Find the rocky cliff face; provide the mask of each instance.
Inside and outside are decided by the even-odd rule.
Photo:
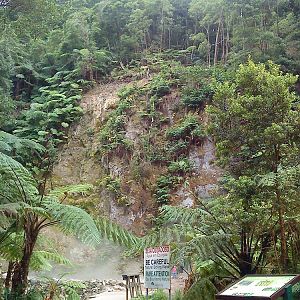
[[[117,94],[120,89],[133,84],[118,81],[97,85],[82,98],[81,105],[85,113],[79,123],[72,126],[69,132],[69,137],[68,141],[59,152],[58,162],[53,169],[53,186],[83,183],[91,183],[95,188],[93,193],[83,200],[79,199],[73,200],[79,203],[91,203],[93,213],[104,215],[139,234],[143,234],[151,225],[158,206],[154,198],[154,188],[158,177],[167,170],[165,165],[152,163],[148,161],[136,160],[135,152],[141,152],[140,139],[149,132],[149,123],[142,122],[138,115],[137,111],[141,109],[140,104],[134,104],[131,110],[135,110],[126,117],[124,137],[132,143],[131,155],[122,154],[103,156],[99,155],[99,132],[109,117],[110,113],[116,109],[120,100]],[[188,174],[183,174],[184,180],[172,187],[170,193],[170,203],[176,205],[193,206],[195,200],[191,193],[192,189],[200,198],[209,198],[216,192],[220,171],[214,164],[215,154],[214,144],[207,136],[200,145],[194,145],[189,148],[187,157],[191,165],[191,169]],[[177,122],[181,113],[177,108],[180,101],[180,91],[174,88],[160,99],[159,111],[168,121],[159,128],[165,130]],[[118,179],[118,197],[116,197],[116,191],[103,185],[103,180],[109,179]],[[149,84],[149,79],[143,79],[134,83],[135,88],[142,88]],[[157,140],[159,141],[159,132]]]

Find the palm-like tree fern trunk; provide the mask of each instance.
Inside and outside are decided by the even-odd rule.
[[[24,227],[25,233],[25,237],[24,244],[23,253],[22,257],[20,261],[15,263],[14,273],[12,279],[12,287],[11,289],[12,295],[22,295],[25,293],[28,283],[28,277],[30,261],[37,239],[39,231],[38,227],[35,226],[35,222],[27,222]]]

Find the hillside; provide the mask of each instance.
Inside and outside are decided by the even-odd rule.
[[[188,111],[182,105],[181,88],[175,86],[171,83],[164,95],[158,98],[159,103],[156,112],[150,119],[144,114],[147,110],[146,95],[139,95],[141,90],[151,91],[160,75],[152,74],[153,78],[146,78],[128,83],[119,80],[97,85],[82,98],[80,105],[83,109],[84,114],[80,121],[70,129],[67,142],[59,153],[58,162],[54,167],[52,179],[54,186],[84,183],[91,183],[94,187],[94,193],[84,200],[76,199],[74,203],[84,202],[83,206],[89,207],[95,213],[94,207],[99,215],[106,215],[112,220],[139,234],[145,234],[150,227],[154,225],[159,206],[167,203],[191,207],[195,200],[192,192],[196,192],[198,196],[205,199],[218,192],[217,184],[221,171],[214,165],[215,149],[211,138],[206,137],[199,143],[194,141],[183,150],[184,155],[173,155],[172,160],[168,158],[157,159],[152,156],[161,155],[167,149],[154,149],[157,145],[161,147],[166,143],[166,132],[182,123],[184,119],[192,113],[200,124],[204,124],[205,116],[202,111]],[[130,150],[117,148],[108,153],[102,153],[98,150],[102,146],[100,136],[108,122],[114,118],[113,111],[118,109],[127,98],[117,97],[124,91],[130,91],[134,97],[131,106],[124,119],[124,128],[120,129],[120,133],[131,143]],[[165,203],[158,203],[155,194],[158,188],[167,188]],[[168,166],[179,163],[183,161],[183,165],[172,171],[168,171]],[[170,179],[164,186],[158,187],[160,178]],[[152,139],[147,146],[143,145],[145,138]],[[180,177],[177,182],[171,182],[173,177]],[[155,119],[158,115],[163,122],[159,123]]]

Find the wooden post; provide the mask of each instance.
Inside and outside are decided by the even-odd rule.
[[[285,289],[284,300],[293,300],[292,289],[292,285],[288,285]]]
[[[126,281],[126,300],[129,300],[129,292],[128,287],[129,289],[129,283],[128,276],[126,275],[122,275],[124,281],[125,279]]]
[[[130,295],[130,299],[132,299],[141,295],[142,295],[142,291],[140,279],[139,275],[123,275],[123,280],[126,280],[126,300],[129,300],[129,293]]]
[[[150,299],[149,298],[149,290],[150,289],[146,288],[146,300]]]
[[[169,300],[171,300],[171,287],[169,290]]]
[[[137,296],[137,292],[136,294],[137,288],[135,280],[135,276],[131,276],[131,285],[132,293],[131,297],[133,298]]]

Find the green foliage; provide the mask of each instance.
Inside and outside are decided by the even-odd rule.
[[[66,138],[66,130],[72,122],[76,121],[82,114],[82,110],[79,106],[78,103],[81,98],[81,92],[80,85],[72,80],[68,80],[69,72],[58,72],[51,78],[46,79],[50,85],[40,88],[40,94],[37,98],[33,99],[33,103],[30,105],[30,109],[23,113],[22,119],[18,121],[19,128],[15,129],[15,133],[24,137],[36,140],[45,145],[50,138],[54,144],[58,144]]]
[[[164,291],[162,290],[158,290],[153,293],[154,294],[149,295],[149,300],[167,300],[168,298],[168,297]],[[141,300],[145,300],[146,298],[145,296],[141,296],[135,299]]]
[[[119,97],[121,98],[113,112],[111,112],[108,118],[105,123],[102,127],[99,133],[99,139],[100,143],[99,150],[100,154],[105,155],[109,154],[114,151],[117,152],[122,153],[122,151],[130,151],[132,147],[132,141],[125,137],[125,129],[127,116],[130,112],[132,106],[132,102],[133,96],[132,94],[134,90],[130,88],[128,89],[125,88],[119,92]]]
[[[95,245],[100,242],[99,233],[95,225],[93,220],[86,212],[79,208],[74,206],[59,203],[56,199],[48,197],[44,197],[43,206],[45,210],[49,215],[51,220],[58,222],[58,227],[64,232],[68,234],[72,233],[82,240],[85,244]]]
[[[110,176],[105,176],[98,184],[107,190],[112,193],[116,201],[119,205],[130,205],[130,203],[128,197],[124,194],[122,193],[121,188],[121,182],[120,178],[114,178]]]
[[[35,156],[40,157],[41,154],[45,152],[45,148],[39,144],[31,140],[19,138],[16,136],[3,131],[0,131],[0,152],[1,152],[12,157],[16,160],[20,162],[25,162],[29,161],[29,157],[32,162],[32,154],[37,155]]]
[[[150,94],[151,96],[155,96],[159,98],[163,97],[164,96],[170,92],[170,84],[166,79],[161,76],[155,76],[151,81],[150,86],[149,84]]]
[[[205,136],[203,127],[201,126],[199,120],[196,115],[190,114],[188,114],[188,115],[184,117],[185,118],[181,120],[179,124],[174,126],[170,128],[166,131],[166,137],[171,141],[178,141],[182,140],[185,141],[189,141],[190,144],[195,143],[200,140],[204,138]]]
[[[185,88],[182,93],[182,101],[183,105],[189,108],[196,109],[202,109],[205,103],[209,98],[212,92],[209,86],[205,86],[199,89],[189,88]]]
[[[167,174],[168,175],[162,175],[157,179],[154,194],[156,201],[159,205],[164,205],[169,203],[171,190],[178,184],[181,179],[180,177],[175,176]]]
[[[39,282],[37,284],[33,283],[29,290],[27,291],[25,295],[21,296],[12,296],[17,300],[42,300],[50,297],[54,300],[64,299],[73,300],[80,300],[79,292],[86,286],[84,284],[78,281],[67,280],[63,280],[63,276],[58,279],[54,279],[49,277],[45,277]],[[5,300],[11,299],[11,294],[7,290],[4,295]]]
[[[210,118],[210,131],[215,137],[219,164],[228,170],[231,175],[236,180],[230,179],[225,185],[231,194],[241,203],[240,212],[245,218],[245,224],[240,225],[245,231],[245,235],[253,236],[248,224],[254,224],[258,211],[264,208],[266,217],[260,217],[265,222],[262,226],[268,234],[272,234],[269,230],[269,220],[275,218],[279,222],[278,235],[280,242],[273,242],[274,251],[280,250],[280,261],[277,261],[277,265],[286,270],[296,268],[297,263],[288,264],[289,257],[294,257],[293,245],[288,251],[286,246],[293,244],[288,228],[292,222],[298,222],[298,209],[297,200],[300,194],[296,183],[299,177],[299,145],[298,141],[299,129],[298,125],[300,112],[298,108],[293,108],[297,97],[290,89],[298,78],[290,74],[283,74],[278,67],[271,62],[267,65],[259,64],[249,61],[246,65],[241,65],[236,74],[234,83],[225,82],[217,88],[212,105],[207,108]],[[276,218],[272,212],[273,208],[276,212]]]
[[[67,280],[63,280],[64,275],[62,276],[58,280],[51,278],[47,277],[44,279],[44,283],[48,286],[47,287],[46,291],[42,291],[45,297],[52,295],[53,299],[54,300],[64,298],[62,299],[75,300],[80,300],[80,298],[79,291],[86,287],[85,286],[84,284],[78,281]]]
[[[45,189],[39,191],[37,183],[29,171],[16,161],[10,157],[0,152],[0,174],[1,178],[0,183],[0,196],[1,212],[4,211],[8,217],[8,222],[2,222],[0,229],[0,255],[17,264],[23,263],[20,267],[13,270],[17,273],[20,268],[27,275],[17,283],[23,288],[23,295],[26,287],[29,264],[31,262],[32,266],[36,268],[49,268],[49,259],[62,263],[69,262],[56,253],[46,252],[42,250],[36,251],[37,240],[43,228],[53,225],[57,225],[63,232],[72,233],[86,243],[92,245],[98,244],[100,240],[100,235],[98,229],[93,220],[86,212],[77,207],[60,202],[60,199],[53,195],[66,195],[68,191],[67,187],[62,191],[47,195],[45,193]],[[90,187],[85,188],[81,186],[76,189],[70,186],[70,192],[78,191],[82,192]],[[11,292],[16,293],[17,287],[13,284]]]
[[[133,234],[121,227],[121,226],[111,222],[107,219],[103,217],[101,218],[96,219],[96,223],[99,230],[101,236],[116,243],[124,246],[128,248],[129,249],[136,249],[140,243],[139,238],[137,237]]]
[[[192,167],[191,162],[187,159],[182,159],[170,163],[168,167],[168,172],[170,172],[172,174],[182,175],[187,173],[187,172],[191,171]]]
[[[191,146],[197,144],[201,144],[206,135],[203,126],[201,125],[197,116],[192,114],[188,114],[182,119],[181,119],[179,123],[167,129],[166,133],[166,137],[169,142],[166,147],[168,152],[172,158],[176,158],[186,154]]]
[[[145,88],[131,87],[119,92],[120,101],[100,129],[99,138],[100,142],[99,151],[102,156],[133,154],[133,142],[126,137],[127,122],[134,113],[133,106],[138,109],[146,130],[155,128],[141,143],[134,141],[140,161],[146,160],[168,168],[168,173],[158,177],[154,193],[158,204],[168,203],[172,190],[192,168],[186,157],[191,147],[200,145],[206,136],[198,114],[182,115],[182,106],[172,109],[173,116],[165,116],[165,101],[176,97],[175,87],[181,88],[181,102],[186,110],[197,112],[214,98],[208,111],[211,123],[210,132],[216,141],[218,163],[231,174],[221,182],[228,198],[220,198],[212,204],[210,216],[197,215],[206,227],[184,228],[178,220],[193,221],[183,212],[169,222],[178,222],[168,237],[185,233],[181,238],[182,251],[176,253],[192,257],[191,252],[198,253],[201,260],[218,252],[217,264],[221,259],[232,275],[261,271],[260,267],[266,263],[279,265],[275,253],[288,245],[287,262],[297,268],[298,233],[299,165],[299,100],[291,91],[297,79],[290,75],[280,73],[280,68],[299,74],[299,1],[271,1],[268,5],[263,1],[213,1],[141,0],[98,1],[11,0],[12,6],[0,10],[0,23],[3,29],[0,34],[0,129],[17,134],[22,139],[0,132],[0,229],[0,241],[8,241],[15,233],[18,237],[27,215],[35,216],[41,221],[58,224],[65,229],[81,234],[80,228],[94,232],[84,236],[97,242],[97,229],[87,215],[60,202],[64,197],[88,193],[90,189],[68,187],[44,197],[39,194],[41,188],[27,171],[6,155],[10,156],[29,167],[40,177],[42,172],[36,166],[45,150],[29,140],[39,141],[50,151],[66,140],[68,128],[83,115],[79,103],[83,92],[95,82],[106,76],[114,65],[120,65],[124,72],[130,70],[132,76],[139,76],[150,82]],[[102,221],[108,237],[118,241],[133,242],[122,230]],[[256,61],[265,62],[271,58],[281,66],[249,63],[241,66],[237,73],[223,70],[222,66],[235,66],[247,60],[249,55]],[[104,186],[119,198],[121,182],[111,177]],[[233,257],[213,242],[216,236],[225,243],[230,240],[229,250],[233,252]],[[238,245],[242,247],[241,236],[247,240],[246,258],[242,257]],[[201,286],[202,291],[210,289],[211,278]],[[194,298],[202,292],[195,287]],[[174,120],[175,126],[165,129]],[[219,213],[223,219],[214,219]],[[270,252],[259,251],[258,246]],[[252,268],[242,266],[243,261]]]
[[[3,299],[8,300],[12,298],[18,300],[44,300],[43,293],[37,289],[31,288],[26,292],[26,294],[21,296],[17,296],[11,293],[7,290],[4,291]]]
[[[101,183],[100,181],[99,185],[104,187],[108,190],[116,194],[120,193],[121,185],[120,180],[119,178],[115,179],[110,176],[108,176],[101,180]]]

